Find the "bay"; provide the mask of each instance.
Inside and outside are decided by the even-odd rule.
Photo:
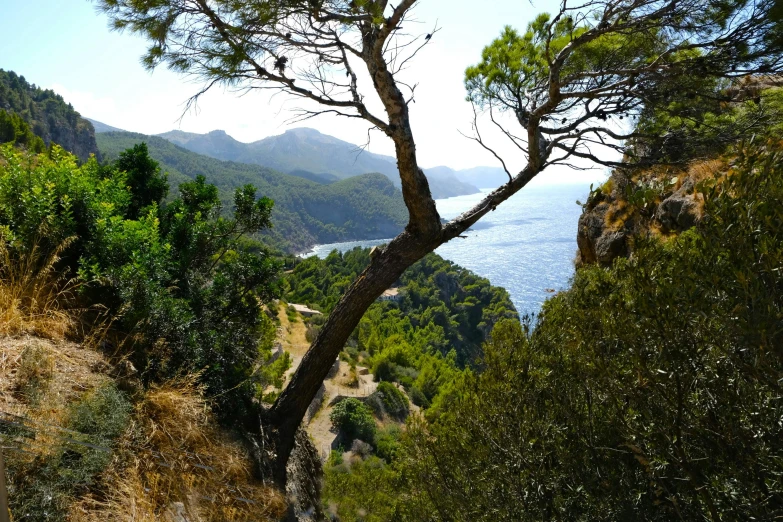
[[[488,279],[494,285],[506,288],[520,314],[537,314],[543,303],[552,293],[567,287],[574,272],[574,260],[577,250],[577,229],[581,208],[575,201],[585,201],[590,189],[589,184],[547,185],[526,187],[486,216],[465,234],[465,239],[457,238],[437,249],[439,255]],[[489,190],[485,190],[480,194],[437,200],[436,204],[442,217],[452,219],[482,199]],[[375,240],[318,245],[304,256],[316,255],[324,259],[333,249],[343,252],[356,247],[369,247],[386,243],[390,240]]]

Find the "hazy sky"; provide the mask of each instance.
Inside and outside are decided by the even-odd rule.
[[[126,130],[154,134],[176,129],[202,133],[220,128],[240,141],[248,142],[284,132],[290,125],[286,122],[296,104],[282,96],[271,98],[265,93],[252,93],[242,96],[217,88],[201,99],[198,109],[182,116],[185,101],[198,90],[200,84],[162,68],[150,73],[139,64],[146,43],[137,36],[109,31],[106,16],[96,13],[94,3],[87,0],[0,0],[0,26],[4,35],[0,40],[0,68],[17,72],[34,84],[57,91],[83,115]],[[411,106],[412,122],[421,165],[425,167],[444,165],[457,169],[481,165],[498,165],[493,157],[458,132],[469,133],[472,114],[462,83],[465,68],[479,60],[482,48],[498,35],[505,24],[523,29],[536,13],[555,7],[554,1],[502,0],[421,0],[415,12],[424,34],[437,23],[441,29],[407,72],[407,78],[418,83],[416,103]],[[321,117],[296,126],[308,126],[353,143],[366,142],[366,126],[344,119]],[[565,169],[545,173],[545,181],[556,182],[597,179],[603,177],[602,171],[576,173]],[[369,149],[374,152],[392,154],[391,141],[375,131]],[[523,159],[498,141],[498,148],[515,168],[521,167]]]

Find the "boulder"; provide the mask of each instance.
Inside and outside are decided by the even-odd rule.
[[[655,217],[665,231],[684,231],[696,225],[700,218],[700,208],[692,194],[685,194],[679,191],[667,198],[659,204],[656,210]]]

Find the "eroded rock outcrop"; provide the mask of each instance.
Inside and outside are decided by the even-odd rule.
[[[590,194],[579,220],[577,238],[578,249],[576,265],[595,264],[608,267],[617,257],[626,257],[632,254],[634,238],[643,235],[668,235],[682,232],[696,225],[702,217],[702,199],[695,189],[697,181],[723,167],[720,162],[704,162],[685,171],[673,172],[666,170],[633,175],[616,170],[604,185]]]

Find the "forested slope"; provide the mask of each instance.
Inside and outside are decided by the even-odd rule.
[[[71,152],[84,161],[92,154],[98,153],[93,126],[59,95],[50,90],[45,90],[30,83],[23,77],[13,72],[0,69],[0,109],[18,114],[28,123],[33,133],[42,138],[47,145],[53,142]]]
[[[158,137],[122,132],[97,134],[99,147],[107,159],[113,159],[122,151],[140,142],[147,142],[151,157],[160,162],[163,170],[169,172],[169,182],[173,189],[183,182],[202,174],[219,189],[224,206],[228,209],[233,189],[249,183],[258,188],[258,193],[276,201],[272,217],[273,229],[264,233],[274,245],[290,251],[305,250],[314,244],[352,240],[389,238],[400,232],[408,216],[399,191],[384,175],[370,174],[350,178],[326,185],[275,171],[261,166],[221,161],[194,153]]]

